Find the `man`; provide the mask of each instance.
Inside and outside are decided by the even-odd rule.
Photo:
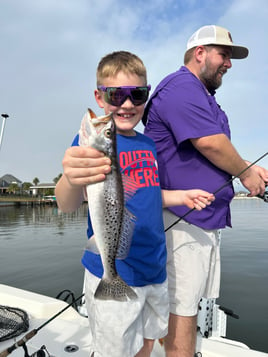
[[[247,58],[248,52],[247,48],[233,44],[230,32],[220,26],[209,25],[201,28],[192,35],[187,44],[187,50],[184,57],[184,65],[178,71],[169,75],[158,85],[147,106],[143,120],[146,124],[145,133],[155,141],[157,149],[161,188],[169,190],[180,189],[189,189],[197,186],[210,192],[215,192],[234,176],[248,168],[249,163],[243,160],[230,141],[230,131],[227,117],[215,100],[215,90],[222,84],[222,78],[231,67],[231,59]],[[216,199],[210,206],[200,212],[195,211],[186,216],[167,232],[168,261],[167,266],[169,285],[170,308],[169,331],[165,341],[166,357],[193,357],[195,353],[198,305],[201,297],[214,298],[219,297],[220,273],[220,259],[219,254],[220,228],[231,227],[230,210],[230,203],[235,193],[231,182],[215,195]],[[264,193],[265,184],[268,180],[268,171],[256,165],[243,172],[240,176],[241,183],[250,191],[250,196]],[[168,227],[189,210],[185,207],[176,206],[164,211],[165,226]]]

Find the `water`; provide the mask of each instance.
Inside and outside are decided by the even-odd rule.
[[[223,305],[230,308],[240,316],[240,320],[228,319],[228,337],[245,343],[254,349],[268,352],[268,342],[267,338],[268,330],[268,218],[268,204],[258,199],[237,199],[232,202],[233,229],[224,229],[223,233],[221,254],[222,260],[221,296],[218,302]]]
[[[79,210],[71,214],[62,214],[55,206],[26,207],[0,207],[0,283],[6,284],[55,297],[62,290],[71,289],[77,297],[81,294],[83,279],[83,270],[80,260],[86,241],[87,206],[83,205]],[[268,204],[258,199],[236,199],[232,203],[233,229],[224,229],[222,237],[222,273],[221,296],[218,301],[221,305],[230,309],[240,316],[239,320],[228,318],[227,337],[236,340],[246,343],[251,348],[266,352],[268,352],[268,310],[267,306],[268,296]]]

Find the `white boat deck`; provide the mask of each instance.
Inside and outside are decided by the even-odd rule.
[[[70,307],[56,318],[38,331],[36,335],[27,342],[28,353],[32,355],[44,345],[49,353],[50,357],[89,357],[90,350],[88,332],[88,323],[87,318],[83,317],[74,309]],[[6,306],[17,307],[26,311],[29,316],[30,327],[28,332],[39,327],[67,306],[67,303],[53,298],[0,284],[0,304]],[[251,350],[244,344],[226,339],[221,337],[217,338],[213,337],[207,338],[198,337],[197,350],[201,352],[203,357],[268,357],[268,354]],[[8,356],[2,353],[4,351],[22,338],[27,332],[26,332],[14,339],[10,339],[0,343],[0,357]],[[151,357],[164,357],[164,350],[157,340]],[[19,347],[10,354],[14,357],[20,357],[24,355],[23,347]]]

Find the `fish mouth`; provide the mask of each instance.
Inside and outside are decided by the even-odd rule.
[[[98,117],[95,114],[91,109],[88,109],[89,114],[91,119],[91,123],[92,123],[97,133],[99,133],[111,119],[112,117],[112,112],[107,115]]]

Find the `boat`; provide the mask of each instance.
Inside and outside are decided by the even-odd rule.
[[[88,334],[88,321],[83,296],[83,294],[76,299],[69,293],[72,297],[72,301],[69,304],[67,295],[62,301],[59,294],[58,299],[2,284],[0,284],[0,307],[9,307],[26,312],[28,319],[27,331],[23,331],[18,336],[10,338],[0,343],[0,357],[5,357],[9,355],[16,357],[79,357],[89,357],[90,349],[90,340]],[[227,317],[233,315],[233,312],[216,304],[214,299],[209,300],[203,299],[200,304],[200,308],[198,316],[198,335],[196,349],[196,356],[201,357],[268,357],[267,353],[256,351],[251,349],[243,343],[226,338]],[[164,349],[160,342],[156,340],[151,357],[165,357]],[[5,329],[5,322],[11,318],[2,319],[0,309],[0,338],[1,336],[1,329]],[[77,304],[77,300],[82,301]]]

